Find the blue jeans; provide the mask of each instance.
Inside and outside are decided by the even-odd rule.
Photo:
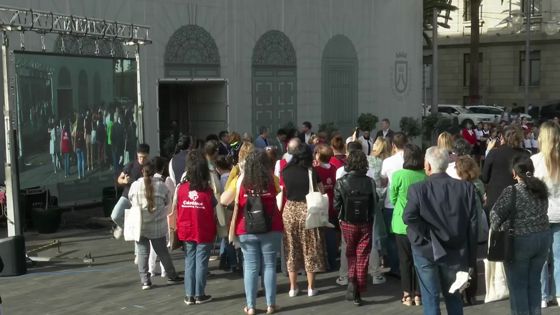
[[[112,219],[114,223],[118,226],[122,228],[124,227],[124,217],[125,209],[127,209],[131,208],[132,204],[130,203],[129,199],[126,198],[121,196],[115,205],[112,211],[111,216]]]
[[[63,153],[64,158],[64,162],[65,176],[70,176],[70,154],[68,153]]]
[[[280,247],[282,236],[280,232],[272,232],[261,234],[247,234],[239,236],[240,244],[244,257],[244,282],[247,305],[248,308],[255,308],[258,285],[259,272],[261,271],[261,260],[264,267],[263,275],[267,306],[271,306],[276,305],[276,285],[277,281],[276,266],[276,262],[277,256],[280,252]]]
[[[550,231],[542,231],[544,232],[533,233],[523,236],[515,236],[513,246],[513,260],[504,264],[510,295],[510,306],[512,315],[527,315],[541,314],[541,290],[540,275],[545,261],[547,257],[551,242],[551,236]]]
[[[547,262],[544,264],[543,269],[541,273],[541,286],[542,300],[550,300],[555,296],[560,299],[560,223],[554,223],[550,225],[550,231],[552,235],[552,244],[551,249],[549,253],[548,260],[552,265],[553,274],[550,278],[550,270]]]
[[[393,209],[383,208],[383,216],[385,223],[387,233],[387,237],[385,240],[385,247],[387,251],[388,263],[392,273],[400,276],[399,259],[396,243],[395,234],[391,232],[391,226],[393,213]]]
[[[440,304],[440,294],[443,294],[448,315],[463,315],[463,305],[460,293],[452,294],[448,292],[451,285],[456,280],[456,274],[461,268],[457,266],[448,265],[444,262],[437,262],[419,255],[413,254],[415,267],[417,272],[421,294],[424,315],[441,315]]]
[[[85,176],[85,170],[84,153],[82,149],[76,149],[77,164],[78,176],[80,178],[86,177]]]
[[[185,242],[185,286],[186,296],[191,297],[204,296],[206,283],[208,272],[208,266],[211,249],[213,245],[212,243],[207,243]]]

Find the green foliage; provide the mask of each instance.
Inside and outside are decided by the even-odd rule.
[[[340,130],[339,129],[334,122],[329,122],[325,123],[319,124],[318,131],[318,133],[325,133],[327,140],[331,141],[330,140],[334,134],[338,132]]]
[[[447,131],[452,131],[456,125],[451,118],[445,117],[440,114],[435,115],[429,115],[423,118],[422,125],[422,131],[424,139],[432,139],[435,133],[439,134],[440,132]]]
[[[358,117],[357,121],[357,125],[360,129],[362,131],[371,131],[375,129],[376,125],[379,120],[378,117],[370,113],[363,113]]]
[[[422,134],[422,127],[420,122],[419,119],[411,117],[402,117],[400,121],[400,127],[401,131],[405,133],[410,139],[412,139]]]

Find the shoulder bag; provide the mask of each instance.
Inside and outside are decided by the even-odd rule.
[[[312,172],[310,168],[308,171],[309,183],[309,192],[306,196],[307,211],[307,215],[305,225],[305,229],[311,229],[321,227],[335,227],[329,221],[328,211],[329,203],[327,195],[320,192],[315,191],[314,189]]]
[[[516,212],[516,189],[514,185],[512,187],[511,203],[510,205],[511,209],[509,223],[509,227],[506,229],[498,231],[493,229],[490,234],[488,248],[488,255],[487,259],[490,261],[499,262],[506,262],[511,260],[513,256],[514,225]]]

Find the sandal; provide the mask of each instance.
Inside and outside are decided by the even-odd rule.
[[[401,301],[402,301],[402,304],[406,306],[412,306],[413,304],[413,303],[412,299],[410,295],[406,295],[408,296],[404,296]]]
[[[272,306],[268,306],[266,314],[272,314],[276,313],[279,309],[280,308],[276,305],[270,305]]]
[[[255,315],[256,313],[256,312],[254,308],[249,308],[246,306],[245,305],[244,310],[245,314],[251,315]]]
[[[414,300],[414,304],[417,306],[421,306],[422,304],[421,296],[417,296],[419,295],[415,296]]]

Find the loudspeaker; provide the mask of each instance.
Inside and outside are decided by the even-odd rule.
[[[27,273],[25,247],[25,242],[23,236],[19,235],[17,236],[0,239],[0,258],[3,264],[4,269],[0,271],[0,277],[13,276],[18,276]]]

